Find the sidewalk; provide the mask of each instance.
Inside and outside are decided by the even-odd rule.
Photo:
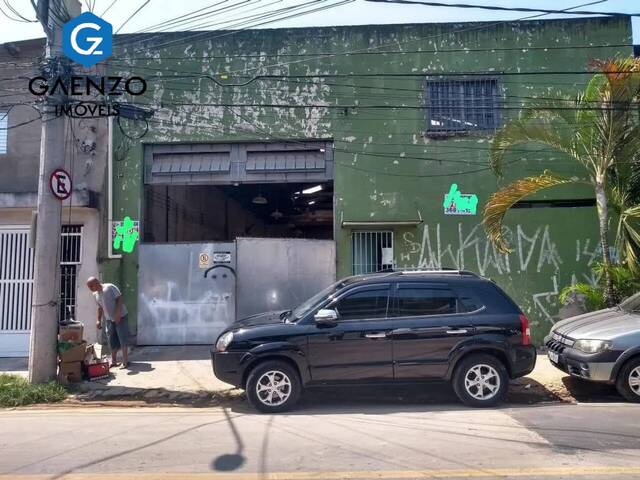
[[[130,353],[130,365],[128,369],[112,369],[110,378],[76,384],[71,387],[72,394],[71,401],[84,402],[123,401],[133,405],[156,404],[173,404],[205,406],[237,398],[243,395],[242,391],[217,379],[213,374],[208,346],[163,346],[159,347],[137,347]],[[530,375],[511,381],[507,402],[517,404],[530,404],[544,402],[584,402],[621,401],[613,386],[590,383],[573,378],[552,366],[544,354],[539,354],[535,369]],[[425,389],[418,388],[413,394],[415,401],[440,402],[455,398],[445,392],[446,386],[442,388],[444,396],[437,394],[433,388]],[[0,372],[26,375],[27,364],[26,359],[0,359]],[[357,396],[366,398],[367,392],[361,392]],[[393,390],[389,390],[390,399],[394,395]]]
[[[136,347],[129,355],[129,365],[127,369],[114,368],[110,370],[111,378],[83,382],[73,387],[79,392],[74,397],[79,400],[128,399],[154,403],[203,403],[240,393],[234,387],[219,380],[213,375],[210,353],[210,346],[164,346],[160,347]]]

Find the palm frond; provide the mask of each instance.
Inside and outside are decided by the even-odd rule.
[[[549,172],[545,172],[540,175],[523,178],[515,181],[491,195],[485,205],[483,215],[483,224],[489,239],[497,250],[502,253],[506,253],[510,252],[509,246],[504,236],[503,227],[503,221],[507,212],[515,203],[528,196],[550,187],[568,183],[575,183],[575,181],[557,176]]]
[[[616,248],[629,269],[635,274],[640,274],[640,266],[639,262],[640,252],[640,204],[623,210],[619,214],[618,224],[616,236]]]
[[[553,110],[533,107],[518,118],[510,121],[494,135],[489,158],[490,167],[496,175],[502,176],[502,167],[504,156],[510,148],[520,144],[538,144],[547,146],[564,153],[578,160],[578,155],[574,141],[575,137],[575,126],[568,123],[566,118],[558,114],[563,109]],[[561,104],[554,100],[554,103],[561,107],[566,108],[566,104]]]

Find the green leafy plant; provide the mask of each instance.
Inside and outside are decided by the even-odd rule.
[[[64,387],[54,382],[42,384],[31,384],[24,378],[18,375],[4,374],[0,374],[0,407],[13,407],[41,403],[55,403],[63,400],[67,397],[67,392]]]
[[[579,283],[563,288],[559,295],[559,299],[562,304],[568,304],[570,295],[575,294],[584,296],[586,311],[593,311],[600,310],[607,307],[605,285],[603,280],[604,278],[605,266],[601,263],[597,263],[592,270],[600,280],[595,286],[587,283]],[[640,291],[640,276],[626,265],[620,264],[615,264],[610,266],[610,274],[615,290],[621,298],[626,298]]]
[[[636,113],[632,106],[640,95],[640,59],[620,59],[593,62],[601,73],[594,75],[583,92],[574,100],[551,100],[529,106],[519,117],[508,122],[494,137],[490,154],[490,165],[495,174],[502,178],[505,154],[513,147],[522,144],[540,144],[560,152],[582,166],[589,180],[563,178],[548,171],[513,182],[491,195],[485,206],[483,222],[489,238],[499,252],[506,253],[510,251],[503,234],[503,220],[508,210],[519,200],[547,188],[569,183],[586,183],[593,187],[597,203],[606,305],[613,305],[618,299],[611,272],[612,262],[609,246],[609,204],[619,215],[616,243],[630,270],[638,270],[638,254],[640,250],[640,182],[640,124]]]
[[[577,284],[563,288],[559,295],[560,302],[565,305],[569,303],[570,296],[574,294],[584,296],[586,310],[590,312],[600,310],[606,308],[604,289],[602,286],[596,286],[586,283],[575,283]]]

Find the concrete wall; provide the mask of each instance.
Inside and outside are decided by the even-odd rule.
[[[571,160],[556,153],[524,145],[506,157],[510,165],[502,182],[488,170],[488,134],[432,138],[427,134],[423,92],[426,75],[460,73],[497,74],[503,94],[502,118],[510,118],[536,99],[573,97],[587,82],[590,59],[632,55],[630,22],[622,17],[519,22],[366,26],[245,31],[223,36],[218,32],[193,37],[186,34],[123,37],[111,67],[120,74],[139,74],[151,80],[147,98],[135,101],[156,109],[144,142],[207,142],[315,138],[334,138],[337,276],[351,274],[351,229],[341,227],[340,221],[391,221],[425,219],[417,228],[395,228],[394,258],[397,265],[430,268],[445,266],[470,269],[494,279],[509,292],[531,318],[534,335],[538,342],[547,331],[558,311],[557,290],[576,279],[593,281],[588,267],[599,257],[595,208],[517,210],[506,216],[515,249],[509,256],[498,255],[487,242],[479,216],[444,216],[442,201],[453,181],[463,193],[477,193],[481,207],[491,193],[508,180],[549,170],[562,175],[584,179],[586,173]],[[140,218],[142,193],[142,147],[133,143],[115,167],[115,216]],[[135,313],[137,262],[135,253],[104,265],[105,276],[121,281],[130,293],[127,300]],[[588,187],[569,186],[550,190],[539,198],[594,198]],[[115,139],[115,148],[129,141],[120,136]]]
[[[38,58],[42,56],[44,51],[44,40],[33,40],[32,41],[12,43],[0,45],[0,91],[2,95],[0,99],[0,111],[9,111],[8,118],[8,149],[6,154],[0,154],[0,192],[37,192],[37,175],[39,160],[41,125],[39,121],[34,121],[18,128],[12,128],[17,125],[34,120],[39,118],[39,114],[32,102],[36,99],[28,92],[28,79],[36,75],[38,64]],[[20,103],[28,103],[32,105],[12,105]]]
[[[8,150],[6,154],[0,154],[0,193],[10,193],[23,194],[27,192],[36,193],[38,186],[38,176],[40,157],[40,139],[42,126],[39,120],[40,97],[33,96],[28,89],[29,79],[41,74],[42,58],[44,54],[44,39],[0,44],[0,107],[0,111],[8,111]],[[65,167],[72,176],[74,184],[74,191],[78,191],[78,195],[88,192],[101,192],[104,180],[108,147],[106,119],[78,119],[67,121],[67,130],[64,138],[58,139],[66,144]],[[11,205],[0,203],[0,208]]]

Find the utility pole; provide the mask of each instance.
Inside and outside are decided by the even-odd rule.
[[[52,380],[56,377],[57,361],[57,343],[60,277],[60,243],[62,202],[50,192],[50,178],[55,168],[64,168],[65,158],[65,116],[56,116],[55,105],[63,102],[66,98],[46,96],[43,106],[37,205],[37,214],[35,252],[34,288],[32,307],[29,364],[29,380],[33,383],[40,383]],[[37,8],[38,17],[43,25],[47,38],[46,49],[47,75],[51,77],[60,73],[62,50],[62,23],[80,14],[81,6],[78,0],[39,0]],[[63,18],[68,14],[70,18]]]

